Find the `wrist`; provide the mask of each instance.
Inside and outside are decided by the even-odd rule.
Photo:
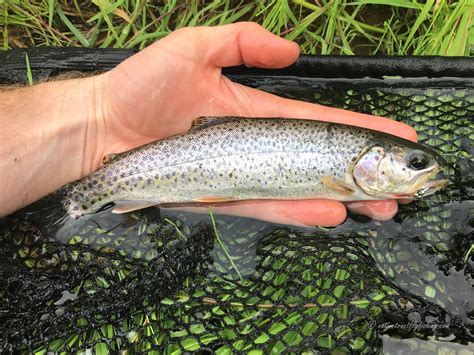
[[[100,100],[96,77],[50,82],[38,85],[35,89],[43,91],[42,98],[42,116],[36,121],[40,124],[37,145],[45,148],[46,152],[45,156],[56,161],[62,180],[62,185],[71,181],[79,179],[87,175],[99,167],[101,154],[97,132],[101,116],[99,106]],[[37,95],[33,92],[32,96]]]
[[[0,92],[0,123],[3,127],[0,136],[0,194],[3,205],[0,209],[0,215],[11,212],[40,198],[54,191],[61,186],[86,175],[99,167],[101,154],[96,136],[97,122],[101,115],[97,114],[99,98],[96,77],[44,83],[21,89]]]

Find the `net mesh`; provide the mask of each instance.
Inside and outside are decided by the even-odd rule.
[[[0,235],[0,350],[16,352],[64,352],[92,350],[99,353],[127,350],[134,352],[178,353],[194,351],[222,354],[249,352],[253,354],[274,352],[373,353],[382,350],[382,336],[429,338],[466,344],[474,340],[473,254],[468,252],[474,241],[473,185],[474,98],[471,81],[452,79],[448,81],[399,79],[323,80],[288,77],[234,77],[235,81],[284,96],[389,117],[415,126],[421,141],[443,153],[449,164],[446,174],[452,184],[434,196],[402,207],[396,217],[388,222],[377,222],[352,214],[343,225],[332,229],[298,229],[241,218],[192,214],[171,210],[153,208],[124,216],[111,215],[106,212],[87,222],[74,234],[59,240],[42,226],[46,210],[56,204],[54,195],[4,220]]]

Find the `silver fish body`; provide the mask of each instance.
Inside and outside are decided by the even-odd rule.
[[[75,217],[94,212],[111,203],[125,211],[158,204],[171,203],[209,202],[254,199],[302,199],[317,198],[334,199],[342,201],[385,199],[386,195],[378,195],[369,190],[361,189],[354,177],[355,166],[370,148],[379,147],[386,152],[393,146],[404,146],[408,150],[425,151],[429,156],[437,154],[427,148],[393,136],[370,130],[346,125],[304,119],[246,118],[225,117],[212,119],[186,133],[162,139],[123,154],[82,180],[71,184],[63,203],[69,215]],[[375,156],[358,170],[361,184],[364,182],[365,167],[381,158]],[[434,156],[432,164],[443,165],[439,156]],[[378,148],[374,155],[381,153]]]

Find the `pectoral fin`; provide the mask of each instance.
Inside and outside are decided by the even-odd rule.
[[[329,176],[325,176],[320,179],[322,184],[331,189],[336,191],[342,195],[348,196],[352,195],[355,191],[349,186],[345,183],[339,180],[335,180],[335,179]]]
[[[130,212],[146,208],[157,205],[157,203],[155,202],[143,201],[119,201],[114,204],[117,205],[113,208],[112,213],[117,214],[121,214]]]

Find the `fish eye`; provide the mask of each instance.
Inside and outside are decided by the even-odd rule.
[[[408,156],[407,160],[407,164],[410,169],[415,170],[422,170],[428,167],[430,162],[429,158],[426,154],[421,151],[414,151]]]

